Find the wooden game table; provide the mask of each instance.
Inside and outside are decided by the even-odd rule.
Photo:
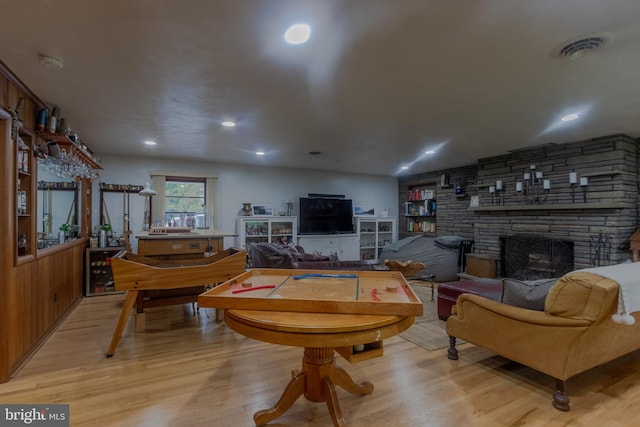
[[[382,343],[384,339],[394,336],[410,327],[416,315],[422,315],[422,303],[399,272],[356,271],[328,271],[257,269],[243,274],[199,296],[199,304],[203,307],[224,308],[224,321],[235,331],[251,338],[275,344],[305,347],[301,370],[292,370],[292,377],[277,403],[271,408],[255,412],[254,419],[256,425],[261,426],[282,415],[302,394],[310,401],[326,403],[334,425],[342,427],[347,425],[337,400],[336,385],[352,393],[365,395],[373,392],[373,384],[367,381],[356,383],[343,368],[336,366],[334,351],[351,363],[382,355]],[[353,350],[360,345],[365,345],[362,349]]]

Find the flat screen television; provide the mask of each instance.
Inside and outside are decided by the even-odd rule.
[[[307,198],[301,197],[299,201],[299,234],[344,234],[353,233],[352,208],[352,201],[348,199],[328,198]]]

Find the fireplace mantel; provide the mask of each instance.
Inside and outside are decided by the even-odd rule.
[[[575,210],[610,209],[633,208],[632,204],[625,202],[599,202],[597,203],[575,203],[553,204],[549,204],[529,205],[525,204],[521,205],[509,205],[505,206],[501,205],[469,207],[468,210],[477,212],[488,211],[529,211],[534,210],[538,211],[551,210]]]

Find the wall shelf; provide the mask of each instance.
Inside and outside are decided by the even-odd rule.
[[[632,204],[624,202],[602,202],[598,203],[576,203],[554,204],[524,205],[492,206],[487,206],[469,207],[468,210],[478,212],[487,211],[509,211],[550,210],[575,210],[598,209],[610,209],[633,208]]]
[[[77,155],[83,162],[92,168],[98,170],[103,169],[91,155],[90,153],[80,148],[73,141],[63,134],[53,133],[39,132],[38,137],[47,142],[56,142],[61,150]]]
[[[626,175],[632,175],[629,173],[620,171],[616,171],[610,170],[612,171],[597,171],[581,173],[580,176],[587,177],[595,177],[605,176]]]

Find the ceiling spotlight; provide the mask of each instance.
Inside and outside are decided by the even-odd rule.
[[[145,146],[146,145],[150,145],[151,146],[156,145],[156,142],[151,140],[148,140],[144,141]]]
[[[264,156],[265,154],[265,152],[261,151],[257,151],[255,154],[258,156]]]
[[[225,127],[235,127],[236,125],[236,123],[232,121],[225,121],[220,124]]]
[[[288,28],[284,35],[285,41],[290,44],[301,44],[306,42],[309,40],[311,31],[310,26],[306,24],[295,24]]]
[[[579,115],[574,113],[573,114],[569,114],[561,118],[561,121],[566,122],[575,120],[579,118]]]
[[[60,69],[64,68],[63,67],[64,62],[62,58],[56,57],[51,55],[43,54],[39,54],[39,62],[43,64],[49,68]]]
[[[410,168],[407,166],[403,166],[402,165],[401,170],[407,170]]]
[[[427,150],[425,153],[425,154],[430,155],[435,154],[435,150]]]

